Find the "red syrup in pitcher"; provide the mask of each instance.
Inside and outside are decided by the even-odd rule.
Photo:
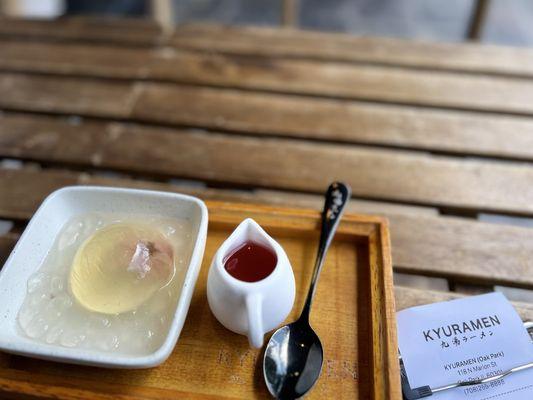
[[[269,276],[275,268],[277,263],[277,256],[273,250],[265,246],[255,242],[247,241],[239,247],[225,260],[224,267],[228,273],[237,279],[247,282],[257,282]]]

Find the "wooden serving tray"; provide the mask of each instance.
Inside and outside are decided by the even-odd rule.
[[[252,217],[280,242],[288,254],[295,274],[297,288],[296,303],[287,321],[293,321],[301,311],[311,276],[318,238],[320,218],[318,212],[215,202],[209,202],[209,232],[204,260],[185,325],[173,354],[159,367],[143,370],[112,370],[55,363],[0,353],[0,398],[30,398],[39,397],[59,399],[209,399],[214,398],[241,399],[270,398],[263,381],[262,364],[262,351],[250,349],[246,337],[232,333],[219,324],[210,312],[206,296],[206,279],[212,256],[220,244],[245,217]],[[310,321],[322,340],[325,353],[325,360],[320,380],[306,398],[313,399],[401,399],[388,226],[382,218],[346,214],[332,244],[319,281]]]

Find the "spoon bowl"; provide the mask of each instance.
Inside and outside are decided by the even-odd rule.
[[[264,376],[269,392],[280,399],[294,399],[302,396],[312,388],[320,375],[323,363],[323,349],[319,338],[309,325],[305,322],[299,320],[277,330],[272,336],[265,351],[264,360]]]

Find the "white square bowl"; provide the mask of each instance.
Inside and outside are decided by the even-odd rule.
[[[0,350],[16,354],[57,361],[87,365],[120,368],[146,368],[155,366],[165,361],[172,351],[177,341],[183,326],[200,269],[206,242],[208,215],[204,202],[194,197],[174,193],[129,189],[102,187],[77,186],[63,188],[50,194],[35,213],[4,266],[0,272]],[[40,267],[51,248],[58,234],[67,221],[76,215],[89,212],[148,214],[172,218],[188,218],[192,223],[193,229],[192,234],[194,243],[189,265],[185,273],[175,313],[166,338],[161,346],[153,353],[146,355],[131,355],[62,347],[58,345],[41,343],[28,338],[21,333],[17,325],[17,315],[25,297],[28,279]]]

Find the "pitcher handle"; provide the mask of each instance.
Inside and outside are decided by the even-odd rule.
[[[246,304],[248,323],[248,337],[250,345],[255,348],[261,348],[263,343],[264,333],[263,329],[262,312],[262,300],[261,295],[257,294],[251,294],[246,299]]]

